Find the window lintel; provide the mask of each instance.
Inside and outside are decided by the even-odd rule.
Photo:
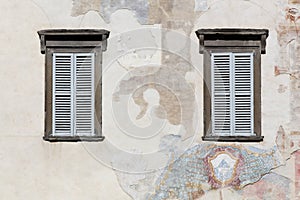
[[[46,30],[42,30],[38,31],[39,39],[40,37],[41,53],[44,54],[45,52],[47,47],[75,47],[73,46],[80,47],[97,47],[100,43],[102,47],[103,52],[104,51],[106,50],[107,42],[106,42],[109,36],[109,31],[102,29],[44,29]]]
[[[266,38],[268,37],[269,33],[268,29],[253,29],[233,28],[219,28],[215,29],[199,29],[195,32],[199,40],[200,46],[200,50],[198,52],[203,53],[206,47],[205,41],[211,41],[220,42],[220,46],[226,46],[226,42],[225,44],[224,41],[246,41],[244,42],[251,41],[258,41],[261,53],[264,54],[266,53]],[[247,46],[247,43],[245,43],[245,46]]]

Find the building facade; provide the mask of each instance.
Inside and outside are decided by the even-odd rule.
[[[171,0],[167,1],[145,0],[126,1],[88,0],[22,0],[1,1],[0,12],[1,19],[0,45],[0,86],[2,93],[0,102],[0,181],[1,199],[14,199],[77,200],[85,199],[140,200],[151,199],[155,200],[170,199],[188,200],[205,199],[300,199],[300,53],[299,36],[300,0],[294,0],[189,0]],[[47,105],[47,94],[53,83],[47,82],[47,59],[41,52],[43,48],[42,34],[46,35],[44,48],[71,48],[66,51],[72,60],[71,69],[75,68],[80,56],[92,55],[95,65],[99,66],[95,72],[95,87],[90,85],[95,92],[94,105],[98,105],[92,128],[99,130],[98,141],[83,141],[83,134],[74,141],[45,139],[47,123]],[[228,74],[237,74],[239,66],[244,66],[244,62],[253,63],[259,54],[261,59],[252,80],[260,80],[259,84],[249,81],[254,89],[260,93],[251,104],[249,111],[249,125],[245,117],[240,127],[254,127],[259,122],[259,134],[242,135],[242,140],[230,136],[228,141],[217,134],[219,139],[208,137],[211,132],[217,133],[217,120],[208,115],[218,104],[207,103],[206,89],[209,98],[218,98],[209,93],[212,87],[207,81],[207,70],[219,64],[216,58],[208,65],[205,56],[221,56],[214,50],[203,54],[209,45],[227,50],[221,55],[232,59],[221,61],[220,67],[228,62],[228,70],[235,67],[235,71]],[[48,44],[47,32],[37,32],[43,30],[59,30],[63,33],[59,39],[54,35]],[[238,133],[239,120],[230,123],[228,134]],[[226,30],[245,31],[228,39]],[[92,39],[91,29],[108,37]],[[239,80],[236,75],[229,86],[235,88]],[[260,49],[244,51],[240,41],[248,47]],[[81,36],[77,40],[70,30],[77,30]],[[71,83],[80,85],[79,74]],[[238,44],[240,51],[228,50]],[[85,48],[85,51],[73,51],[75,47]],[[208,120],[213,129],[204,128]],[[237,101],[230,100],[229,105],[238,105]],[[233,60],[239,56],[245,56],[239,61]],[[51,66],[59,63],[50,59]],[[238,119],[237,115],[232,114],[230,119]],[[209,30],[214,32],[212,36],[207,36]],[[63,56],[59,50],[55,56]],[[238,112],[232,108],[228,112]]]

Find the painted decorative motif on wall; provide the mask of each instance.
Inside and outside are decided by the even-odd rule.
[[[268,173],[271,169],[280,165],[282,161],[281,156],[278,152],[276,145],[273,149],[265,150],[252,147],[246,147],[234,145],[232,146],[224,146],[204,144],[194,146],[177,160],[171,162],[170,164],[157,182],[158,187],[154,195],[152,195],[150,199],[155,200],[170,199],[170,190],[172,195],[179,199],[192,199],[192,196],[196,194],[204,194],[209,191],[226,187],[231,187],[238,190],[247,185],[256,182],[264,175]]]

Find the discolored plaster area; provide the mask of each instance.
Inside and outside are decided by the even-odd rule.
[[[72,16],[76,16],[83,15],[90,11],[97,11],[108,24],[110,21],[111,14],[118,10],[122,9],[126,9],[130,10],[134,12],[138,20],[141,24],[147,24],[148,20],[147,21],[148,17],[149,3],[147,0],[129,1],[123,0],[112,0],[114,1],[108,0],[73,0],[72,15]]]
[[[73,4],[71,14],[72,16],[76,16],[83,15],[90,11],[95,11],[99,12],[100,10],[100,5],[102,0],[72,0]]]
[[[137,120],[144,116],[148,108],[147,103],[143,98],[143,94],[146,90],[151,88],[156,90],[159,94],[159,106],[155,111],[157,118],[167,119],[170,124],[175,125],[181,125],[185,128],[185,133],[180,133],[183,139],[189,138],[194,135],[198,124],[198,118],[195,117],[197,110],[197,104],[195,94],[195,86],[186,80],[187,73],[196,73],[195,68],[191,63],[190,53],[191,45],[190,35],[192,31],[197,14],[189,11],[194,10],[195,3],[192,1],[149,1],[150,5],[148,23],[160,23],[164,29],[161,33],[161,50],[161,65],[157,71],[153,74],[145,76],[133,76],[128,79],[120,82],[119,89],[115,94],[117,96],[121,94],[129,95],[132,94],[134,101],[140,108],[140,112],[137,117]],[[146,72],[148,67],[140,67],[139,70]],[[174,31],[179,31],[175,35]],[[172,133],[164,133],[167,134],[174,134]]]
[[[202,11],[207,9],[207,1],[196,2],[192,1],[153,1],[155,0],[146,1],[142,0],[138,1],[123,1],[119,0],[113,1],[99,1],[73,0],[72,16],[82,15],[91,10],[96,10],[102,16],[105,21],[109,23],[111,14],[120,9],[127,9],[133,11],[139,23],[144,24],[151,24],[158,23],[162,24],[162,28],[167,28],[162,33],[162,49],[168,49],[173,48],[176,54],[166,51],[162,51],[161,68],[155,75],[149,76],[139,76],[133,77],[129,80],[120,81],[120,91],[117,91],[115,97],[119,94],[129,95],[132,94],[135,103],[141,108],[139,115],[135,118],[139,119],[143,117],[147,110],[147,103],[143,98],[143,94],[146,90],[151,88],[158,91],[160,98],[160,105],[157,109],[156,114],[158,118],[166,119],[173,125],[182,125],[185,130],[184,138],[190,137],[194,134],[195,128],[195,124],[194,117],[196,109],[195,104],[194,86],[184,79],[188,72],[193,72],[194,70],[190,63],[189,52],[191,47],[190,42],[190,35],[192,32],[197,13],[190,10]],[[178,40],[179,45],[172,47],[175,43],[171,32],[175,30],[179,30],[183,37]],[[154,84],[148,84],[146,80],[154,78]],[[141,86],[141,88],[132,88],[132,84]],[[125,66],[125,68],[130,68],[130,66]],[[145,67],[144,71],[147,71],[147,67]],[[194,7],[197,3],[197,8]],[[160,84],[159,87],[156,83]]]
[[[271,172],[263,177],[261,180],[254,184],[246,186],[246,187],[238,193],[241,195],[241,198],[246,199],[250,197],[251,195],[251,199],[257,200],[264,199],[279,199],[286,200],[293,199],[293,194],[291,194],[291,190],[293,181],[281,175]]]
[[[194,199],[207,198],[213,193],[218,198],[224,198],[222,191],[227,189],[233,191],[237,199],[244,198],[251,196],[255,199],[291,199],[299,194],[295,192],[299,186],[296,176],[294,180],[271,171],[276,168],[281,170],[293,153],[299,149],[300,92],[300,53],[299,36],[300,2],[297,0],[277,1],[279,14],[275,20],[276,24],[277,40],[270,43],[278,43],[279,49],[271,49],[278,52],[279,57],[274,68],[275,74],[268,74],[264,83],[265,91],[269,90],[268,85],[269,77],[280,79],[281,75],[288,75],[291,82],[279,83],[274,91],[280,94],[290,93],[290,127],[286,129],[279,124],[275,126],[280,128],[273,135],[269,143],[243,145],[224,144],[224,145],[201,143],[190,148],[179,157],[168,154],[170,160],[163,171],[158,171],[152,174],[135,175],[116,171],[117,176],[122,189],[134,199]],[[174,134],[183,141],[196,134],[195,124],[199,123],[195,117],[197,113],[196,85],[186,80],[187,74],[194,73],[196,69],[190,64],[191,35],[199,18],[203,19],[210,10],[215,9],[215,13],[223,13],[222,3],[206,0],[185,1],[187,0],[157,1],[153,0],[127,1],[118,0],[114,1],[97,0],[84,2],[88,0],[74,0],[72,15],[76,16],[85,14],[90,10],[95,10],[109,24],[111,14],[120,9],[127,9],[135,13],[136,20],[141,24],[159,24],[167,30],[162,31],[161,48],[166,49],[172,48],[175,52],[161,51],[161,64],[154,67],[145,65],[139,67],[122,64],[127,74],[119,83],[112,99],[116,104],[125,97],[132,98],[134,102],[139,108],[139,112],[135,115],[135,119],[139,120],[145,117],[151,108],[144,94],[149,90],[157,91],[159,98],[159,105],[154,108],[154,115],[158,118],[164,120],[173,125],[181,125],[185,130]],[[227,0],[228,7],[223,12],[230,13],[250,14],[247,5],[257,5],[257,17],[267,10],[256,1],[239,1],[235,2]],[[229,24],[220,19],[220,23],[215,22],[223,15],[215,14],[216,19],[211,18],[212,24],[216,24],[222,27]],[[172,31],[179,31],[184,37],[180,40],[173,40]],[[137,161],[130,160],[124,163],[131,164],[137,162],[142,162],[143,158]],[[164,132],[165,137],[169,136],[175,132]],[[271,66],[267,65],[263,70],[270,71]],[[247,27],[247,21],[238,25]],[[233,20],[239,16],[229,14]],[[298,165],[295,161],[295,171],[298,171]],[[262,113],[267,117],[271,113]],[[170,145],[170,152],[175,149]]]
[[[283,16],[279,20],[277,28],[278,38],[278,42],[280,46],[280,67],[275,68],[275,74],[287,74],[290,78],[290,95],[291,119],[290,126],[291,124],[291,129],[295,131],[300,129],[299,125],[300,115],[300,103],[299,99],[300,95],[300,78],[299,74],[300,70],[300,59],[299,30],[299,23],[300,5],[298,1],[289,1],[286,7],[283,11]]]
[[[193,124],[197,122],[193,121],[196,106],[194,90],[193,86],[187,82],[183,74],[174,70],[176,69],[165,67],[160,67],[157,71],[149,75],[135,76],[133,71],[130,77],[126,78],[127,80],[120,81],[119,89],[114,94],[114,98],[118,98],[122,95],[131,95],[135,103],[140,107],[140,111],[136,118],[139,119],[143,117],[149,108],[148,103],[143,97],[144,92],[150,89],[154,89],[158,92],[159,96],[159,106],[156,108],[155,113],[158,118],[165,119],[170,123],[174,125],[181,125],[185,128],[185,132],[182,133],[182,137],[188,137],[193,135],[195,130]],[[147,67],[140,68],[135,70],[147,71]],[[168,134],[173,134],[171,133],[165,133]]]

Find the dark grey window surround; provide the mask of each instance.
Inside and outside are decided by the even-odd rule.
[[[101,130],[102,124],[102,75],[102,52],[106,50],[107,43],[107,39],[109,36],[109,31],[98,29],[51,29],[45,30],[38,31],[41,45],[41,53],[45,55],[45,121],[44,140],[53,142],[60,141],[102,141],[104,137]],[[52,61],[53,53],[94,53],[95,57],[94,76],[95,100],[95,116],[94,125],[95,132],[94,136],[52,136],[52,122],[53,124],[52,111],[52,73],[53,65]]]
[[[203,89],[204,91],[203,100],[204,104],[203,108],[204,112],[203,116],[204,120],[204,136],[201,138],[205,141],[224,141],[253,142],[258,142],[263,140],[263,136],[261,134],[261,54],[265,54],[266,39],[268,36],[268,29],[200,29],[196,31],[197,38],[199,38],[200,52],[204,57],[203,69],[204,79]],[[217,136],[212,134],[211,121],[211,97],[210,93],[211,83],[211,53],[216,53],[219,52],[246,53],[253,52],[254,56],[253,62],[254,66],[254,83],[253,81],[254,89],[254,114],[253,118],[254,122],[254,130],[255,136]]]

